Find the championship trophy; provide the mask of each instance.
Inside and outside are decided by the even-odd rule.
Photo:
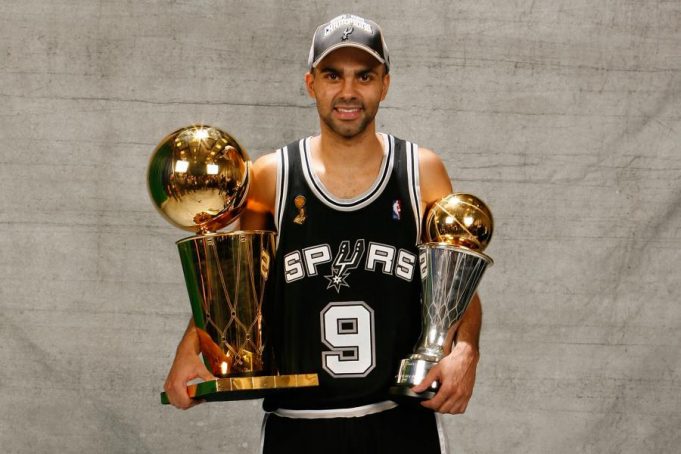
[[[318,385],[317,374],[277,375],[273,363],[266,358],[266,342],[262,309],[265,285],[275,253],[275,233],[268,231],[234,231],[220,234],[216,231],[236,220],[244,207],[252,176],[251,163],[246,152],[232,136],[216,128],[198,124],[180,129],[166,136],[155,149],[148,167],[148,187],[151,199],[162,216],[172,224],[196,234],[177,242],[203,361],[208,369],[218,379],[188,385],[189,397],[211,401],[235,400],[259,398],[277,390]],[[164,404],[169,403],[166,394],[162,392],[161,399]]]
[[[482,252],[490,241],[493,231],[493,220],[490,210],[481,200],[471,194],[455,193],[446,196],[435,202],[426,219],[426,243],[418,245],[422,288],[422,332],[414,353],[401,361],[396,378],[396,384],[389,389],[393,399],[402,401],[432,399],[439,388],[439,383],[434,382],[428,390],[417,394],[410,389],[421,383],[431,368],[445,356],[446,342],[451,344],[452,340],[448,333],[451,327],[461,319],[471,300],[486,268],[493,264],[493,260]]]

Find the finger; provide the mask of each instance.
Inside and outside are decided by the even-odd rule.
[[[430,387],[432,383],[440,378],[440,369],[437,365],[433,367],[419,384],[411,388],[412,392],[419,393],[426,391]]]
[[[470,401],[469,397],[465,396],[456,401],[449,410],[448,412],[452,414],[461,414],[465,413],[466,410],[469,402]]]
[[[472,396],[472,390],[461,387],[457,387],[452,395],[452,399],[448,403],[446,410],[447,413],[455,414],[459,414],[464,413],[470,400]]]
[[[177,407],[176,403],[175,402],[175,398],[172,386],[171,385],[170,381],[167,380],[164,384],[164,390],[166,394],[169,404],[175,407]]]
[[[208,381],[216,379],[216,377],[207,369],[205,365],[201,364],[201,365],[196,372],[197,372],[197,376],[204,380],[204,381]]]
[[[422,402],[421,405],[425,407],[433,410],[438,411],[442,408],[446,401],[452,398],[452,394],[453,390],[450,386],[442,385],[440,389],[436,393],[432,399]]]
[[[192,398],[191,403],[186,409],[189,409],[194,407],[207,401],[204,399],[199,400],[197,399],[193,399]]]
[[[456,396],[452,396],[444,402],[437,411],[441,413],[448,414],[459,414],[458,408],[460,407],[460,399]]]
[[[437,411],[444,414],[459,414],[461,413],[460,408],[461,408],[459,403],[457,402],[451,403],[448,401]]]
[[[445,401],[445,398],[438,394],[441,392],[438,392],[432,399],[423,401],[421,403],[422,406],[429,409],[436,411],[440,411],[440,409]]]
[[[442,401],[441,399],[437,399],[437,393],[432,399],[423,401],[421,402],[421,406],[439,412],[442,405]]]
[[[169,392],[169,399],[173,405],[177,408],[182,409],[187,409],[191,405],[192,401],[188,394],[186,384],[179,382],[173,386],[172,393],[172,401],[170,398],[171,394]]]
[[[176,404],[175,407],[182,410],[185,410],[191,407],[193,402],[192,402],[191,398],[187,398],[185,399],[181,398],[181,399],[176,400]]]
[[[467,407],[467,403],[458,403],[450,409],[449,413],[452,414],[461,414],[465,413]]]
[[[451,396],[438,410],[443,413],[454,414],[461,414],[465,412],[471,397],[472,396],[458,389]]]

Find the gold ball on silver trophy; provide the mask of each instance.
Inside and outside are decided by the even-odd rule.
[[[481,252],[486,248],[492,236],[494,221],[490,210],[480,199],[473,195],[462,193],[454,193],[441,198],[433,204],[428,213],[426,221],[426,236],[427,242],[444,243],[454,246],[463,247],[474,251]]]
[[[152,201],[163,217],[172,224],[180,228],[194,233],[203,234],[214,232],[234,221],[244,208],[251,178],[251,162],[246,152],[232,135],[217,128],[206,125],[190,125],[174,132],[163,138],[154,151],[150,160],[147,177],[148,187]]]

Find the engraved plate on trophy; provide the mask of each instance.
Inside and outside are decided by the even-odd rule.
[[[260,398],[275,390],[318,385],[317,374],[275,375],[276,368],[266,357],[266,323],[261,316],[265,285],[275,253],[275,233],[267,231],[238,231],[223,233],[216,232],[236,220],[245,206],[249,185],[252,178],[251,163],[246,152],[232,136],[216,128],[204,125],[194,125],[177,130],[164,138],[155,149],[148,167],[148,187],[152,201],[162,216],[172,224],[196,234],[177,242],[203,361],[216,379],[187,386],[190,397],[208,400],[232,400]],[[162,403],[168,403],[166,394],[162,393]]]
[[[462,318],[487,267],[493,264],[493,260],[482,252],[490,241],[493,231],[493,218],[487,206],[475,196],[456,192],[438,200],[429,211],[426,222],[426,242],[418,246],[422,286],[422,332],[413,354],[401,361],[394,386],[389,391],[395,400],[415,399],[422,400],[433,398],[440,384],[435,381],[428,390],[418,394],[411,391],[412,387],[420,384],[427,374],[444,356],[450,328]]]

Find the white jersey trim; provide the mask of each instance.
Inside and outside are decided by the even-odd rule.
[[[416,227],[416,244],[421,244],[421,228],[422,224],[421,207],[421,194],[420,187],[419,164],[419,146],[410,142],[406,142],[407,156],[407,162],[406,162],[408,177],[408,183],[410,200],[415,219]]]
[[[280,408],[272,412],[277,415],[282,417],[302,419],[318,419],[341,418],[360,417],[378,413],[397,407],[397,403],[390,401],[384,401],[359,407],[332,409],[314,410],[302,410],[286,409]]]
[[[304,177],[312,193],[324,204],[334,209],[341,211],[354,211],[367,206],[379,197],[389,182],[392,173],[394,162],[394,137],[383,133],[379,133],[383,138],[384,154],[379,173],[376,179],[370,188],[364,193],[350,199],[344,199],[333,196],[325,187],[319,178],[314,174],[311,164],[311,136],[301,140],[299,146],[300,150],[300,154]]]
[[[281,149],[277,150],[277,166],[276,189],[274,213],[274,217],[275,227],[277,231],[276,240],[276,245],[278,248],[278,241],[281,236],[281,231],[283,224],[283,215],[285,210],[286,198],[288,191],[288,170],[289,166],[288,159],[288,147],[284,147]]]
[[[437,429],[440,445],[441,454],[447,454],[448,450],[448,445],[446,435],[443,428],[442,419],[442,414],[436,412],[435,416]]]
[[[270,413],[265,413],[261,427],[260,447],[259,452],[260,454],[264,454],[264,450],[265,434],[267,421]]]

